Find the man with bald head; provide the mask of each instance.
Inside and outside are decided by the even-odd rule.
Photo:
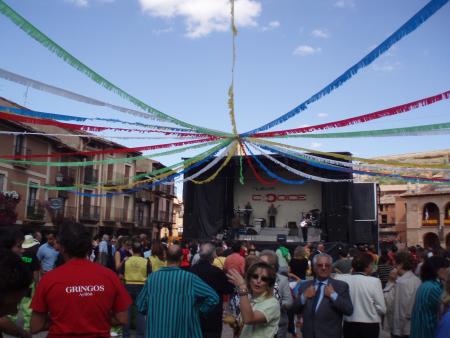
[[[219,302],[219,298],[214,290],[193,273],[181,269],[180,266],[182,259],[182,248],[178,245],[172,245],[167,250],[167,266],[160,269],[156,272],[150,274],[143,289],[140,294],[137,301],[138,310],[147,317],[145,337],[202,337],[202,332],[200,324],[200,314],[205,314],[212,310]]]

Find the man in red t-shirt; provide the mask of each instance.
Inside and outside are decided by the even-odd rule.
[[[49,330],[48,337],[74,336],[83,337],[110,337],[110,331],[111,325],[126,325],[128,317],[127,310],[131,303],[131,299],[117,276],[111,270],[90,261],[86,258],[91,249],[91,237],[89,231],[80,223],[69,223],[62,226],[59,235],[58,240],[65,264],[45,274],[37,286],[31,305],[33,311],[31,321],[31,329],[32,333]]]

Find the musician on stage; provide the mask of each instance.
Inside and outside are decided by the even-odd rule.
[[[276,208],[272,202],[268,210],[269,222],[269,227],[275,227],[275,220],[277,213],[277,206]]]
[[[247,202],[244,208],[244,222],[246,227],[249,227],[250,219],[252,213],[252,209],[253,210],[251,205],[250,202]]]
[[[304,216],[300,223],[300,227],[302,231],[303,241],[305,243],[307,242],[308,232],[308,227],[312,225],[311,219],[311,215],[309,213]]]

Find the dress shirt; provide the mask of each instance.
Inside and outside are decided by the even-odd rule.
[[[314,287],[316,291],[318,290],[320,282],[321,284],[322,282],[323,286],[324,287],[320,288],[320,292],[319,299],[318,299],[315,311],[317,311],[324,296],[324,290],[325,288],[328,284],[328,279],[322,281],[316,280],[314,282]],[[338,294],[335,292],[333,292],[330,296],[330,298],[334,301],[336,301]],[[306,302],[306,300],[303,293],[301,296],[301,303],[303,306]]]

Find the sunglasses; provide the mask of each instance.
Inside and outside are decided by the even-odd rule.
[[[265,276],[263,276],[256,274],[254,274],[250,277],[255,280],[256,280],[260,279],[262,282],[267,283],[269,282],[269,277]]]

